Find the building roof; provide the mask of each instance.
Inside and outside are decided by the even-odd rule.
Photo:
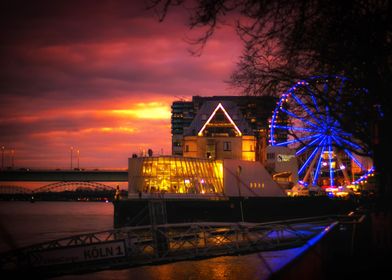
[[[188,136],[191,135],[197,135],[205,126],[211,119],[212,115],[218,110],[216,109],[221,109],[227,114],[230,121],[232,121],[235,126],[239,131],[243,135],[253,135],[252,130],[247,121],[242,114],[238,107],[235,103],[231,101],[221,100],[216,100],[214,101],[208,101],[204,102],[202,106],[193,120],[190,126],[184,130],[184,135]]]

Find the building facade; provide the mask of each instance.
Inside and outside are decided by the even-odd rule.
[[[223,158],[227,157],[227,153],[229,149],[239,145],[239,141],[245,145],[243,150],[247,152],[247,156],[238,155],[230,158],[246,158],[264,163],[266,156],[266,147],[268,143],[268,128],[269,122],[272,112],[276,105],[276,99],[269,96],[216,96],[208,97],[194,96],[191,101],[175,101],[172,105],[172,155],[183,155],[187,154],[189,156],[200,155],[204,158],[210,156],[215,152],[218,153],[222,150],[222,154]],[[217,104],[221,103],[234,123],[243,122],[242,126],[246,126],[243,135],[247,136],[241,141],[234,139],[224,141],[222,137],[238,137],[229,132],[229,136],[218,136],[219,132],[216,124],[214,132],[211,128],[213,124],[219,122],[218,118],[224,116],[220,109],[216,114],[216,119],[209,122],[210,125],[202,135],[197,135],[196,131],[192,131],[195,127],[191,128],[192,123],[194,122],[196,117],[201,118],[196,122],[206,122],[213,112],[203,112],[206,108],[205,104],[211,104],[212,103]],[[207,151],[197,151],[192,150],[195,142],[202,141],[196,137],[192,139],[188,138],[188,149],[183,138],[189,136],[208,137],[207,133],[214,134],[215,142],[210,139],[204,146]],[[234,104],[236,110],[231,110],[232,105],[226,105],[229,103]],[[284,138],[288,135],[280,135]],[[215,146],[215,150],[210,150]],[[224,144],[228,142],[233,144]],[[216,155],[220,158],[222,155]],[[207,105],[208,108],[212,105]]]
[[[158,157],[129,158],[129,193],[167,193],[190,194],[223,194],[223,171],[222,162],[203,159],[190,158],[175,156],[162,156]]]
[[[151,157],[129,158],[129,181],[128,198],[137,198],[135,199],[159,196],[164,196],[168,198],[199,198],[236,197],[286,196],[284,192],[276,183],[260,162],[230,159],[220,160],[202,159],[174,156],[159,156],[157,157]]]
[[[184,131],[185,128],[190,126],[195,114],[194,106],[192,102],[180,101],[174,101],[171,107],[171,123],[172,145],[172,155],[182,155],[183,153],[182,151],[183,147],[182,143]]]
[[[265,168],[263,162],[266,152],[269,118],[275,103],[273,99],[269,97],[226,96],[204,97],[195,96],[191,102],[177,101],[172,104],[172,156],[129,158],[129,197],[164,195],[168,197],[184,197],[193,196],[197,197],[220,196],[224,197],[259,196],[285,196],[283,189]]]
[[[274,181],[278,183],[282,188],[287,189],[293,187],[298,181],[298,165],[297,158],[295,154],[295,150],[291,149],[287,147],[277,146],[267,146],[267,157],[265,163],[265,167],[269,173],[273,176]]]
[[[215,159],[221,160],[226,159],[238,159],[252,161],[256,161],[256,139],[251,128],[234,102],[230,101],[206,101],[202,106],[194,118],[190,126],[184,129],[183,148],[183,156],[188,157]]]

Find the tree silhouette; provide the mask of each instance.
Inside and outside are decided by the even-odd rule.
[[[220,24],[235,23],[234,27],[245,45],[235,72],[231,75],[231,82],[246,94],[253,95],[280,95],[291,83],[310,75],[337,74],[349,77],[350,81],[344,97],[339,102],[327,98],[322,90],[316,90],[317,98],[334,108],[329,112],[339,119],[341,127],[362,143],[362,153],[372,154],[379,177],[379,190],[382,195],[391,195],[391,171],[390,160],[386,152],[390,149],[388,144],[392,142],[387,127],[391,119],[391,94],[392,86],[391,63],[392,37],[391,2],[386,0],[364,0],[338,1],[304,0],[300,1],[284,0],[199,0],[195,1],[179,0],[149,0],[149,6],[158,12],[162,22],[171,6],[183,6],[190,12],[189,25],[190,29],[201,28],[201,35],[193,41],[195,54],[201,54],[203,48]]]

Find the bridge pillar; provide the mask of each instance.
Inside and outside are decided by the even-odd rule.
[[[154,249],[157,257],[161,257],[165,255],[165,254],[169,249],[169,243],[166,236],[166,228],[158,228],[158,225],[167,224],[166,202],[162,199],[150,199],[148,203],[149,207],[149,213],[151,226],[151,230],[154,243]]]

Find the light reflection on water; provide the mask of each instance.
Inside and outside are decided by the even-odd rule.
[[[133,279],[157,279],[161,280],[206,279],[216,280],[225,279],[245,279],[249,280],[262,279],[266,279],[270,274],[264,265],[264,261],[255,254],[240,256],[231,256],[217,257],[209,259],[190,261],[184,261],[159,265],[146,266],[127,269],[104,271],[81,275],[71,275],[54,278],[57,279],[66,280],[75,279],[79,280],[98,279],[114,279],[118,280]]]
[[[3,231],[0,232],[0,252],[11,249],[6,237],[11,237],[18,246],[25,246],[81,233],[105,230],[112,228],[113,222],[113,207],[112,203],[96,202],[39,202],[34,203],[26,202],[0,202],[0,220]],[[197,279],[266,279],[270,273],[264,261],[269,258],[267,254],[251,254],[240,256],[227,256],[201,260],[187,261],[117,270],[110,270],[78,275],[68,275],[55,278],[64,280],[73,279],[159,279],[168,280]],[[269,252],[273,255],[279,254],[275,252]],[[277,259],[273,256],[271,260]]]

